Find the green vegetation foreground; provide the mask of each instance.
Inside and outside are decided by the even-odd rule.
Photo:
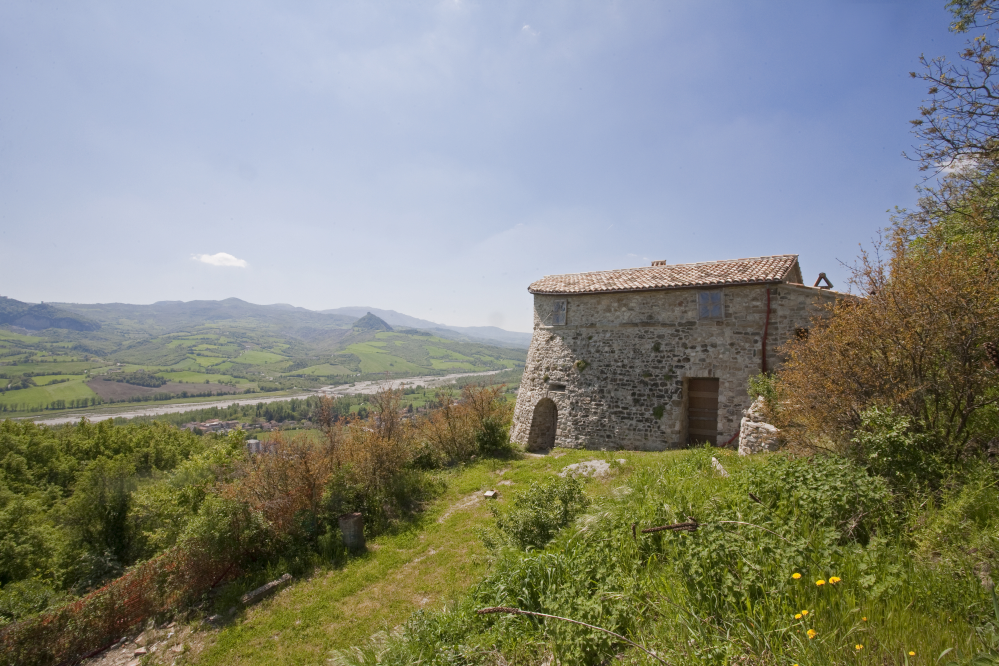
[[[197,436],[160,423],[120,425],[87,423],[52,429],[25,422],[3,421],[0,430],[0,663],[53,664],[75,659],[113,643],[125,630],[153,616],[186,610],[227,580],[252,580],[279,564],[297,574],[319,564],[342,563],[346,558],[337,518],[351,512],[362,512],[369,536],[399,526],[442,488],[436,471],[479,455],[506,456],[511,451],[506,431],[511,405],[503,399],[502,387],[486,388],[469,385],[457,399],[447,388],[437,393],[434,412],[407,420],[398,391],[374,396],[374,412],[364,419],[352,414],[349,401],[317,398],[313,415],[321,436],[282,437],[280,433],[268,442],[262,454],[249,455],[238,430],[225,437]]]
[[[994,548],[999,502],[991,469],[981,469],[940,506],[911,512],[901,521],[885,483],[841,457],[805,459],[721,457],[729,477],[715,470],[708,450],[668,454],[665,460],[636,471],[617,491],[599,501],[547,546],[512,539],[499,549],[490,572],[471,594],[444,611],[417,613],[400,637],[378,647],[383,663],[495,663],[497,651],[509,663],[538,663],[546,652],[564,663],[596,664],[623,652],[627,663],[655,663],[650,657],[605,633],[558,620],[499,613],[479,615],[477,609],[511,607],[574,619],[622,634],[652,650],[668,663],[929,663],[948,650],[947,662],[997,654],[997,622],[988,572],[976,568],[982,548]],[[518,500],[524,507],[517,525],[542,523],[557,502],[534,503],[529,492]],[[642,529],[679,524],[687,527],[645,534]],[[342,662],[374,662],[345,652]]]

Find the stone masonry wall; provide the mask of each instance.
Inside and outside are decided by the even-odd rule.
[[[718,443],[723,444],[738,431],[742,413],[752,402],[747,392],[748,378],[760,372],[762,340],[766,311],[766,285],[723,287],[724,317],[719,320],[697,320],[697,294],[700,289],[690,289],[559,296],[534,295],[534,333],[515,410],[511,439],[527,444],[535,405],[546,396],[558,406],[557,446],[572,448],[662,450],[686,446],[685,379],[693,377],[717,377],[719,381]],[[796,329],[809,327],[812,317],[827,311],[822,305],[833,302],[838,294],[799,285],[771,284],[771,311],[767,351],[769,369],[780,363],[777,346],[794,336]],[[567,300],[566,325],[549,326],[553,300]],[[655,418],[658,406],[663,416]]]

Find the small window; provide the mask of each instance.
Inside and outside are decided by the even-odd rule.
[[[566,300],[553,300],[552,321],[552,325],[557,326],[566,325]]]
[[[723,310],[722,291],[704,291],[698,293],[698,319],[722,319],[724,315]]]

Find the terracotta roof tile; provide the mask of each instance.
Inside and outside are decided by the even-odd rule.
[[[531,284],[528,289],[533,294],[565,294],[634,291],[748,284],[785,282],[797,262],[797,255],[776,255],[770,256],[688,264],[665,265],[660,261],[649,267],[547,276]]]

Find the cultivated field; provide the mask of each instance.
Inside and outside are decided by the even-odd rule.
[[[149,396],[168,393],[179,396],[184,392],[193,395],[208,392],[219,395],[238,393],[242,393],[243,389],[216,383],[191,383],[169,382],[157,388],[137,386],[123,382],[108,381],[102,378],[96,378],[87,382],[87,387],[104,400],[117,402]]]

